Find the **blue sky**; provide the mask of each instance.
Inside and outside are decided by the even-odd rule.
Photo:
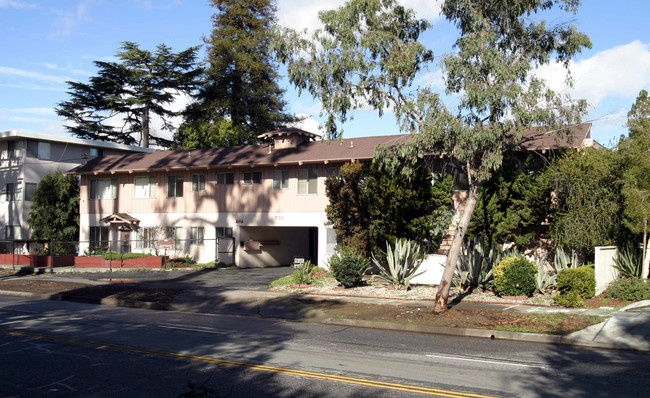
[[[210,33],[212,26],[210,18],[214,11],[205,0],[0,0],[0,131],[16,130],[65,135],[64,122],[52,109],[59,103],[68,99],[66,80],[86,82],[95,72],[94,60],[112,60],[122,41],[138,42],[142,48],[153,50],[157,44],[164,43],[178,51],[202,43],[202,36]],[[577,15],[561,15],[563,20],[570,20],[592,39],[593,48],[579,55],[571,65],[575,86],[569,91],[573,97],[586,99],[591,105],[587,120],[593,123],[592,136],[603,145],[612,145],[619,136],[625,133],[626,114],[641,89],[650,90],[650,29],[646,20],[650,14],[650,3],[645,0],[623,0],[616,2],[600,0],[586,0]],[[449,52],[456,37],[455,29],[439,17],[439,0],[403,0],[404,4],[415,9],[420,17],[430,19],[435,27],[422,38],[438,55]],[[318,26],[317,11],[342,4],[342,0],[278,0],[278,17],[279,23],[298,29]],[[355,119],[343,126],[344,136],[354,137],[399,133],[398,127],[389,113],[380,118],[369,109],[355,112]],[[287,90],[285,97],[293,113],[310,116],[302,127],[317,133],[320,108],[319,103],[306,93],[299,97],[285,79],[279,83]],[[556,90],[565,90],[563,69],[556,65],[550,65],[538,71]],[[442,87],[441,75],[435,64],[421,79],[417,83]],[[549,16],[551,22],[557,22],[557,16]],[[185,100],[179,99],[177,106],[182,107]]]

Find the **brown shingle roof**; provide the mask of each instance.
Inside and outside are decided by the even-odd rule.
[[[296,148],[274,149],[269,151],[269,145],[251,145],[222,148],[212,148],[192,150],[164,151],[152,153],[135,153],[94,158],[68,172],[70,174],[103,173],[108,172],[134,172],[154,170],[178,169],[213,168],[221,167],[285,165],[307,163],[342,162],[353,160],[368,160],[373,157],[375,149],[378,145],[394,145],[409,140],[412,135],[402,134],[401,135],[381,136],[353,138],[331,141],[305,142]],[[572,142],[565,137],[557,139],[552,135],[540,129],[533,129],[523,134],[521,147],[526,150],[541,149],[553,149],[571,147],[581,147],[589,135],[590,124],[583,124],[575,128]]]

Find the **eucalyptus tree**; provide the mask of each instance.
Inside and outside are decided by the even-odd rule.
[[[150,128],[152,115],[157,115],[162,119],[163,129],[171,130],[175,128],[171,123],[169,118],[180,114],[172,110],[171,105],[181,93],[189,94],[196,88],[197,78],[200,72],[196,64],[197,47],[193,47],[175,54],[169,46],[159,44],[154,52],[140,49],[137,43],[127,42],[122,43],[121,49],[117,54],[118,62],[94,61],[99,70],[97,76],[91,77],[89,83],[68,81],[70,99],[59,104],[55,110],[58,115],[73,123],[64,127],[76,137],[148,147],[150,140],[161,147],[169,147],[172,142],[162,137],[153,135]]]
[[[400,122],[402,131],[414,134],[414,138],[398,150],[402,156],[410,155],[414,162],[432,151],[443,153],[465,167],[469,178],[469,194],[447,261],[436,299],[435,311],[445,311],[451,282],[463,239],[473,212],[481,183],[501,166],[504,152],[517,142],[521,132],[532,125],[559,126],[578,122],[586,109],[585,101],[574,102],[552,91],[534,73],[535,68],[556,59],[567,67],[572,56],[591,45],[589,38],[568,24],[550,26],[536,14],[558,10],[576,13],[580,0],[447,0],[442,7],[442,14],[459,32],[454,52],[441,58],[447,94],[459,96],[454,109],[446,107],[440,95],[431,86],[411,87],[419,73],[433,64],[433,52],[418,41],[421,33],[431,26],[427,21],[416,18],[413,12],[391,0],[351,0],[337,10],[324,11],[319,14],[324,28],[307,37],[289,29],[278,29],[276,50],[281,60],[286,63],[290,80],[300,90],[306,90],[320,99],[327,117],[326,130],[332,138],[338,135],[337,123],[345,122],[350,111],[369,106],[381,113],[391,109]],[[402,163],[387,155],[392,151],[384,150],[376,154],[397,169]]]

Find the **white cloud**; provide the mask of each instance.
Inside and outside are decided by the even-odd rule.
[[[310,115],[304,114],[298,114],[295,116],[302,118],[306,118],[301,121],[295,124],[291,127],[296,127],[309,132],[316,134],[321,134],[319,122]]]
[[[609,97],[622,98],[634,98],[640,90],[650,85],[650,45],[638,41],[634,41],[628,44],[602,51],[589,58],[575,62],[571,62],[570,67],[571,73],[575,83],[573,88],[568,90],[573,98],[586,99],[592,106],[596,107],[605,99]],[[545,65],[538,70],[538,76],[544,78],[555,91],[563,91],[567,89],[565,82],[566,72],[561,64]]]
[[[346,0],[314,0],[310,1],[298,0],[279,0],[277,16],[279,24],[300,31],[304,29],[314,30],[321,26],[318,16],[318,12],[322,10],[329,10],[337,8],[344,4]],[[414,9],[418,18],[428,19],[433,21],[439,18],[442,0],[401,0],[400,3],[409,8]]]
[[[89,15],[90,4],[94,1],[83,0],[85,1],[80,1],[74,9],[69,9],[65,11],[56,11],[59,16],[53,23],[52,26],[54,30],[50,36],[51,37],[61,37],[70,35],[75,29],[79,25],[84,22],[88,22],[90,20]]]
[[[32,79],[49,82],[60,83],[64,83],[65,81],[72,80],[71,78],[62,76],[57,76],[21,69],[10,67],[0,66],[0,75],[7,75],[17,77]]]
[[[66,72],[79,75],[87,76],[91,76],[91,73],[87,71],[80,69],[75,68],[70,64],[64,65],[66,66],[61,66],[53,63],[45,62],[41,64],[47,69]]]
[[[37,8],[36,5],[22,1],[16,0],[0,0],[0,8],[26,9],[32,9]]]
[[[4,109],[4,111],[12,113],[28,114],[46,116],[52,116],[56,115],[56,114],[53,108],[39,107],[37,108],[8,108]]]

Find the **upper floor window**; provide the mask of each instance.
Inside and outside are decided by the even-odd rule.
[[[234,184],[234,173],[230,172],[225,172],[227,173],[217,173],[216,178],[216,184],[219,185],[230,185]]]
[[[102,148],[90,148],[89,151],[89,156],[92,157],[99,157],[104,156],[104,149]]]
[[[27,151],[26,153],[28,157],[36,158],[44,160],[50,160],[51,158],[50,147],[50,143],[34,141],[27,141]]]
[[[145,176],[141,177],[134,177],[135,193],[135,198],[155,198],[156,186],[157,180],[155,176]]]
[[[246,184],[261,184],[262,177],[262,173],[259,171],[254,171],[252,172],[244,172],[243,175],[243,183]]]
[[[318,170],[315,168],[310,168],[306,169],[298,169],[298,194],[317,194],[317,188]]]
[[[289,189],[289,172],[286,170],[273,170],[273,189],[278,190]]]
[[[8,150],[7,157],[10,159],[21,158],[22,156],[22,142],[20,141],[8,141]]]
[[[325,169],[325,176],[326,178],[333,177],[338,177],[340,173],[340,168],[338,167],[330,167]]]
[[[21,200],[19,187],[18,183],[7,183],[6,186],[6,201],[16,201]]]
[[[90,186],[89,195],[91,200],[110,199],[117,199],[117,178],[111,178],[109,179],[94,179],[90,180]]]
[[[194,193],[195,192],[205,191],[206,175],[204,174],[194,174],[190,177],[192,178],[192,184],[191,189]]]
[[[204,227],[190,227],[190,234],[189,238],[191,246],[192,245],[203,245],[204,241]]]
[[[183,197],[183,189],[184,177],[181,175],[170,175],[167,179],[167,197]]]
[[[28,201],[33,201],[35,194],[36,189],[38,185],[37,183],[25,183],[25,200]]]

